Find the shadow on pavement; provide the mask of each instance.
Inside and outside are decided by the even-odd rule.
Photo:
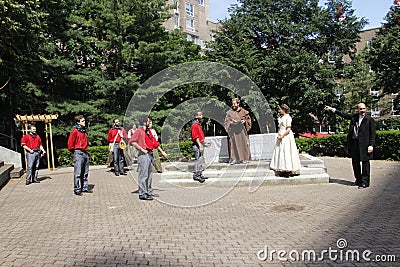
[[[50,179],[50,180],[53,179],[52,177],[48,176],[42,176],[37,178],[40,182],[45,180]]]
[[[333,183],[338,184],[349,186],[354,186],[354,183],[350,181],[346,180],[331,178],[329,179],[329,183]]]

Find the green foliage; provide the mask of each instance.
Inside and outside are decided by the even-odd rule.
[[[171,16],[167,9],[173,8],[164,0],[133,0],[111,1],[98,0],[32,1],[24,1],[9,0],[0,2],[0,31],[2,35],[0,42],[0,87],[8,82],[6,89],[0,92],[0,104],[5,107],[6,112],[0,114],[0,124],[7,120],[12,124],[15,114],[31,114],[56,113],[60,116],[53,123],[55,141],[65,139],[74,123],[74,115],[83,114],[91,124],[89,138],[91,145],[105,145],[105,136],[113,118],[122,119],[131,98],[141,83],[157,72],[169,66],[198,59],[200,47],[186,40],[186,36],[178,31],[167,32],[161,24]]]
[[[342,157],[347,156],[346,139],[347,134],[336,134],[327,137],[317,138],[300,138],[296,139],[296,143],[301,153],[307,153],[311,155],[337,156]]]
[[[347,134],[336,134],[327,137],[315,138],[297,138],[296,143],[300,152],[305,153],[316,156],[333,156],[344,157],[348,156],[347,145]],[[393,160],[400,161],[400,131],[377,131],[377,136],[375,145],[374,150],[374,159],[383,160]]]
[[[346,112],[352,112],[354,108],[357,104],[361,102],[365,103],[367,107],[371,107],[375,106],[379,99],[377,97],[373,97],[370,92],[370,89],[374,87],[373,78],[374,80],[375,74],[370,71],[370,65],[366,62],[365,57],[365,53],[361,53],[353,58],[353,60],[348,64],[344,66],[343,71],[343,82],[340,83],[343,87],[343,98],[341,103],[341,108]]]
[[[90,147],[88,148],[88,152],[90,159],[90,165],[105,165],[105,163],[108,157],[108,146],[99,146],[95,147]],[[64,167],[73,166],[73,153],[69,151],[65,148],[61,149],[57,149],[56,152],[58,164],[59,166]]]
[[[45,106],[41,104],[43,97],[43,92],[39,85],[44,55],[41,45],[46,42],[46,38],[44,34],[45,22],[48,14],[40,8],[40,1],[29,0],[25,1],[11,0],[0,1],[0,80],[0,105],[2,108],[0,115],[0,123],[6,125],[13,130],[13,119],[16,114],[30,114],[34,109],[37,113],[41,113],[45,110]]]
[[[400,24],[399,20],[400,16],[400,8],[394,4],[390,9],[386,16],[386,22],[373,39],[367,58],[372,70],[376,73],[375,83],[377,88],[382,89],[384,93],[399,93],[400,83],[399,71],[400,63],[400,44],[398,40],[400,33]]]
[[[342,71],[343,64],[341,60],[344,54],[353,54],[354,43],[359,40],[359,32],[366,23],[365,19],[358,20],[354,15],[350,1],[327,1],[326,8],[318,7],[318,0],[303,0],[293,1],[279,0],[273,1],[239,0],[237,5],[231,9],[231,18],[223,23],[222,27],[215,37],[215,42],[211,44],[211,48],[207,55],[211,60],[223,63],[238,69],[250,77],[259,87],[268,100],[272,109],[275,113],[279,104],[284,103],[288,104],[291,108],[293,116],[297,117],[294,127],[298,131],[304,131],[313,127],[313,119],[307,114],[311,113],[322,119],[324,105],[335,102],[335,93],[336,85],[335,78],[339,78]],[[345,19],[340,22],[337,10],[338,3],[344,4]],[[332,57],[333,50],[336,60],[336,64],[328,64],[328,55]]]
[[[70,1],[70,6],[65,13],[59,14],[62,19],[49,21],[54,31],[48,34],[53,37],[52,42],[57,45],[50,46],[52,55],[46,66],[50,82],[46,85],[46,89],[52,92],[52,97],[47,103],[47,111],[61,115],[57,127],[56,135],[66,135],[73,122],[73,117],[78,114],[83,114],[91,124],[89,138],[91,145],[100,145],[105,144],[105,136],[113,119],[118,117],[121,121],[132,97],[142,82],[155,73],[169,66],[195,58],[199,51],[199,47],[190,42],[186,41],[184,36],[176,32],[166,32],[161,24],[168,16],[166,1],[160,0],[138,1],[102,1],[86,0],[84,1]],[[56,9],[56,4],[50,9]]]
[[[379,159],[386,159],[391,160],[400,161],[400,131],[398,130],[396,131],[378,131],[377,133],[376,148],[378,148],[374,152],[374,158]]]
[[[175,143],[163,144],[161,146],[164,151],[169,155],[168,159],[173,161],[178,160],[184,157],[188,158],[192,158],[194,156],[192,148],[192,142],[190,141],[186,141],[182,142],[179,142],[179,144]]]
[[[184,141],[186,142],[164,144],[161,145],[162,149],[169,155],[168,159],[173,161],[178,160],[184,157],[193,157],[192,142],[190,141]],[[90,159],[90,165],[104,165],[107,159],[109,154],[108,150],[108,146],[93,146],[88,148],[88,152]],[[65,167],[73,166],[73,154],[65,148],[57,149],[56,151],[58,166]]]
[[[327,137],[315,138],[296,138],[296,144],[300,152],[316,156],[331,156],[344,157],[348,156],[347,148],[346,144],[347,136],[346,134],[336,134]],[[377,137],[374,149],[374,159],[385,160],[391,160],[400,161],[400,130],[395,131],[377,131]],[[168,160],[175,161],[185,157],[188,158],[193,158],[192,141],[184,141],[184,142],[164,144],[161,145],[162,149],[169,155]],[[104,165],[108,157],[108,146],[96,146],[87,148],[90,158],[90,165]],[[57,149],[56,152],[58,165],[62,167],[73,166],[73,154],[66,149]]]

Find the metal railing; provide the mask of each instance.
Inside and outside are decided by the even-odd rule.
[[[14,145],[11,145],[11,141],[10,143],[10,147],[14,147],[12,149],[16,151],[17,153],[17,139],[11,136],[9,136],[3,133],[0,133],[0,136],[3,136],[8,138],[9,139],[14,141]]]

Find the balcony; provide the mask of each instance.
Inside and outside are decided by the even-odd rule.
[[[371,117],[375,118],[380,117],[380,111],[371,111]]]

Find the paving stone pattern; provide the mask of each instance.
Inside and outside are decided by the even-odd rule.
[[[353,180],[350,158],[323,158],[331,179],[330,184],[263,186],[251,194],[248,187],[236,187],[219,200],[206,205],[190,208],[177,207],[157,201],[142,201],[138,199],[136,183],[131,176],[115,176],[105,168],[94,168],[90,171],[89,182],[93,187],[94,193],[80,196],[73,195],[73,179],[70,170],[52,172],[44,170],[39,171],[40,184],[25,185],[24,177],[10,180],[0,192],[0,266],[289,266],[398,266],[400,259],[400,214],[399,210],[400,190],[400,162],[371,161],[372,179],[370,188],[360,190],[350,184]],[[337,260],[331,260],[326,253],[323,261],[279,260],[276,253],[264,261],[261,252],[267,248],[267,252],[282,250],[292,253],[313,250],[319,254],[330,247],[337,250]],[[339,251],[345,254],[347,250],[372,251],[370,258],[380,255],[395,255],[397,262],[370,262],[339,259]],[[181,197],[180,188],[155,190],[157,194]],[[344,239],[348,246],[340,250],[337,243],[338,239]],[[193,193],[193,199],[201,197]]]

